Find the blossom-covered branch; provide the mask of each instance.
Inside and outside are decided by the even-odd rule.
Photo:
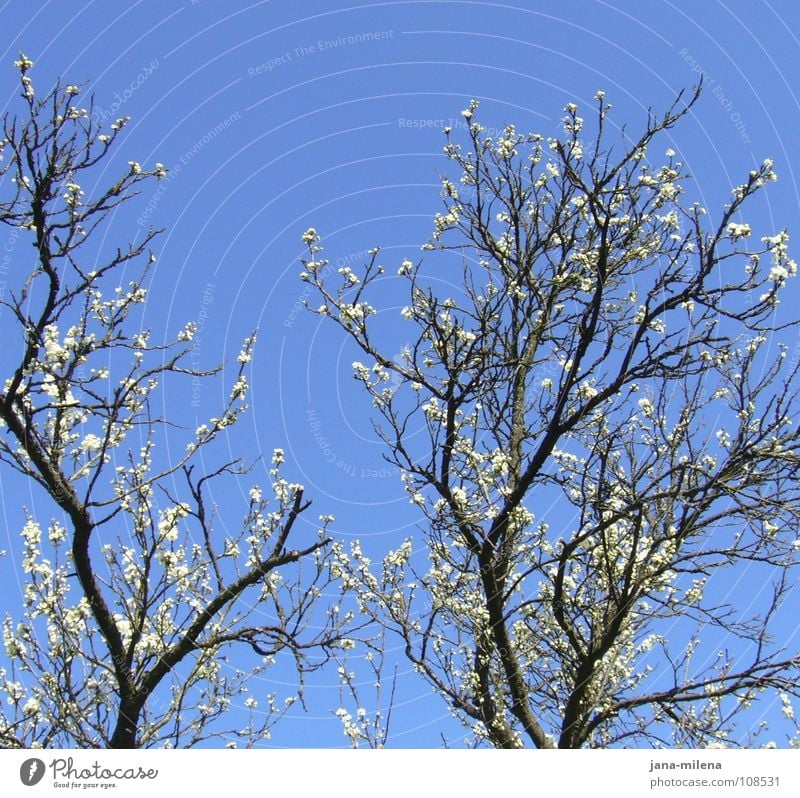
[[[463,113],[470,133],[463,145],[446,129],[445,153],[456,174],[442,177],[443,208],[425,251],[447,253],[436,268],[459,269],[453,296],[441,296],[423,263],[404,260],[395,271],[408,290],[404,354],[391,359],[372,334],[371,288],[386,276],[378,248],[362,273],[344,268],[331,275],[316,229],[303,234],[309,252],[301,277],[319,293],[318,312],[340,326],[362,348],[367,360],[353,363],[353,374],[373,401],[389,461],[401,469],[406,490],[424,518],[422,549],[414,553],[411,540],[388,555],[378,573],[336,548],[341,570],[367,613],[400,636],[409,659],[477,738],[498,746],[576,747],[624,744],[737,744],[737,719],[764,690],[796,695],[797,651],[785,651],[770,633],[789,589],[798,552],[799,502],[798,364],[789,362],[776,311],[783,287],[797,274],[785,231],[768,231],[758,239],[742,215],[776,174],[769,159],[752,171],[713,220],[700,203],[684,201],[686,170],[671,148],[662,158],[652,150],[660,135],[677,125],[699,98],[699,89],[658,116],[651,113],[640,136],[609,145],[606,121],[611,107],[599,91],[589,139],[575,104],[566,105],[561,137],[520,134],[511,124],[496,139],[485,135],[474,100]],[[726,598],[721,586],[734,584],[747,568],[767,587],[755,598]]]
[[[151,229],[137,242],[107,252],[98,234],[110,213],[134,197],[141,183],[166,176],[161,163],[149,170],[133,160],[109,187],[87,190],[96,180],[94,169],[116,144],[128,118],[120,118],[104,133],[90,110],[78,106],[79,87],[59,84],[40,99],[30,76],[32,62],[24,56],[17,60],[24,114],[4,119],[0,172],[11,195],[0,201],[0,221],[29,235],[36,251],[35,264],[1,300],[18,337],[4,339],[3,367],[8,375],[0,391],[0,462],[38,485],[38,496],[49,499],[51,516],[29,511],[22,532],[22,570],[25,576],[22,613],[9,613],[2,626],[8,665],[0,670],[0,682],[8,697],[0,722],[3,745],[87,747],[189,746],[216,736],[255,745],[298,696],[280,704],[273,694],[257,712],[257,698],[247,695],[249,682],[285,652],[301,674],[324,664],[342,638],[343,615],[319,606],[329,582],[329,516],[322,519],[316,532],[301,531],[295,522],[310,507],[302,487],[283,478],[284,451],[275,449],[267,489],[252,485],[239,523],[226,520],[220,533],[212,486],[247,479],[251,469],[238,459],[213,467],[216,443],[247,409],[248,371],[256,336],[247,337],[238,356],[235,378],[221,412],[185,436],[177,458],[157,452],[158,432],[177,442],[175,418],[155,416],[155,397],[166,381],[209,378],[222,368],[201,371],[189,365],[195,326],[190,322],[172,340],[154,344],[137,319],[148,294],[144,283],[156,259],[150,248],[157,231]],[[244,660],[227,661],[232,645],[245,652]]]

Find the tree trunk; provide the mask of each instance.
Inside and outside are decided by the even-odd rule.
[[[120,708],[118,720],[113,734],[110,741],[109,747],[113,749],[131,749],[138,748],[137,739],[139,718],[141,706],[131,704],[123,703]]]

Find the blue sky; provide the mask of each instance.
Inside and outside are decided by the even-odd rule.
[[[93,90],[101,119],[130,114],[132,121],[106,176],[111,176],[129,160],[164,164],[172,171],[161,192],[143,195],[131,215],[113,221],[108,237],[129,240],[151,225],[165,228],[144,321],[159,334],[175,334],[187,320],[201,319],[200,366],[235,357],[242,339],[256,326],[260,331],[254,359],[252,409],[230,448],[253,457],[284,446],[290,477],[305,484],[318,512],[336,515],[335,533],[343,539],[358,537],[376,554],[394,547],[413,530],[415,515],[371,428],[368,403],[352,379],[350,365],[357,353],[341,334],[298,308],[305,295],[298,275],[302,232],[312,225],[323,235],[327,257],[342,264],[363,264],[366,250],[381,244],[387,267],[418,256],[439,206],[437,171],[445,168],[442,130],[473,97],[481,101],[483,125],[555,134],[567,101],[586,107],[599,88],[615,106],[612,122],[639,131],[650,107],[659,112],[703,73],[707,89],[691,116],[665,138],[694,174],[694,191],[713,212],[754,165],[771,156],[780,179],[757,208],[754,230],[799,229],[800,108],[795,79],[800,61],[800,8],[795,2],[626,0],[357,2],[212,2],[208,0],[64,3],[11,0],[0,5],[0,106],[7,107],[16,93],[12,63],[20,49],[36,62],[35,81],[43,87],[59,76]],[[399,697],[390,741],[399,746],[439,745],[442,723],[458,739],[444,705],[398,660]],[[297,715],[276,728],[275,744],[342,745],[341,725],[330,713],[337,700],[331,676],[326,699],[315,702],[310,716]],[[224,398],[227,383],[223,379],[204,386],[199,397],[179,388],[166,402],[189,425],[201,422]],[[0,473],[1,500],[9,528],[4,548],[15,548],[20,495],[7,474]],[[384,312],[394,314],[407,298],[387,284]],[[0,584],[17,585],[11,558],[0,559]],[[788,287],[783,312],[792,313],[798,286]],[[11,609],[19,597],[11,586],[0,594]]]

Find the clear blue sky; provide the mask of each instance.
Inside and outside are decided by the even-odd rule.
[[[771,156],[780,177],[751,223],[765,235],[785,225],[800,235],[797,169],[800,165],[800,108],[796,78],[800,67],[800,7],[795,2],[655,0],[511,0],[507,3],[413,0],[407,2],[144,0],[128,3],[9,2],[0,4],[0,107],[7,107],[16,92],[12,62],[21,49],[36,63],[35,80],[42,87],[61,75],[70,83],[87,82],[103,119],[130,114],[132,123],[116,152],[117,166],[131,160],[168,165],[172,172],[162,195],[142,196],[137,217],[111,227],[110,235],[127,241],[150,224],[164,228],[145,324],[174,334],[187,320],[202,317],[201,365],[233,357],[251,328],[260,327],[253,374],[253,409],[230,447],[253,457],[284,446],[291,477],[305,484],[318,512],[336,515],[335,533],[343,538],[359,537],[375,555],[395,546],[412,531],[415,516],[371,429],[368,402],[353,383],[350,366],[357,353],[334,328],[295,308],[304,290],[299,280],[300,234],[311,225],[323,233],[329,259],[362,262],[365,250],[380,243],[387,267],[418,255],[439,205],[437,171],[444,168],[441,130],[473,97],[481,100],[483,125],[499,127],[508,122],[545,135],[556,133],[565,102],[588,105],[599,88],[615,106],[613,121],[638,131],[650,106],[660,111],[704,72],[708,89],[692,115],[664,143],[681,153],[708,208],[717,208],[754,165]],[[458,740],[443,703],[398,659],[399,701],[390,742],[398,746],[439,745],[442,725]],[[332,677],[326,699],[314,701],[310,716],[297,715],[276,728],[275,745],[344,745],[339,722],[328,712],[338,704]],[[199,424],[221,399],[225,388],[221,382],[205,387],[196,408],[189,389],[168,397],[170,409]],[[0,531],[0,548],[16,548],[20,495],[6,473],[0,473],[0,500],[10,529]],[[18,577],[11,557],[0,560],[3,603],[16,608]],[[405,303],[405,295],[388,290],[386,312]],[[786,288],[785,311],[796,307],[797,285]]]

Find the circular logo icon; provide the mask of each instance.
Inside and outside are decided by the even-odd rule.
[[[23,762],[20,768],[20,778],[23,784],[27,786],[34,786],[43,778],[45,771],[45,764],[41,759],[35,758],[29,758]]]

